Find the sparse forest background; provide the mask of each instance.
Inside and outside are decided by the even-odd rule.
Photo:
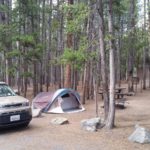
[[[105,112],[110,112],[108,110],[109,104],[114,98],[113,92],[108,93],[108,87],[112,92],[116,85],[120,86],[123,80],[127,82],[129,91],[134,91],[134,77],[139,80],[140,80],[142,89],[145,89],[150,86],[150,0],[0,0],[0,80],[6,82],[12,86],[17,86],[19,91],[23,93],[26,98],[28,87],[33,87],[33,96],[42,91],[49,91],[49,87],[61,88],[65,87],[77,90],[79,87],[82,92],[82,103],[85,103],[86,99],[94,99],[94,93],[98,92],[99,87],[103,87],[105,106]],[[106,119],[109,115],[106,113]]]

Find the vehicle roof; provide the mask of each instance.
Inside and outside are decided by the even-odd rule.
[[[5,82],[1,81],[0,80],[0,84],[7,84]]]

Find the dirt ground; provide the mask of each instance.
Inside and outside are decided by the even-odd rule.
[[[90,118],[95,117],[95,106],[94,101],[87,101],[86,106],[85,104],[86,111],[80,113],[70,114],[44,114],[39,118],[33,118],[28,128],[21,128],[2,131],[0,133],[0,150],[150,150],[150,144],[144,144],[142,145],[137,143],[133,143],[128,141],[128,137],[134,130],[135,123],[150,129],[150,89],[145,91],[136,93],[136,95],[134,96],[127,97],[128,102],[125,109],[116,109],[116,121],[115,119],[116,128],[110,131],[105,129],[101,129],[97,132],[89,132],[81,130],[80,125],[81,120]],[[51,119],[58,116],[62,116],[68,118],[69,122],[70,123],[66,125],[56,126],[50,124]],[[102,101],[100,101],[99,104],[100,111],[100,116],[102,116],[103,108],[100,107],[102,105]]]

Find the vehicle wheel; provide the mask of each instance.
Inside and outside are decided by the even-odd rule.
[[[22,124],[21,127],[27,127],[29,124],[29,122]]]

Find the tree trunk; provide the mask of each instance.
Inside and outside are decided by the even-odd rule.
[[[102,83],[103,91],[104,106],[105,120],[106,120],[108,116],[109,106],[108,88],[107,76],[106,65],[106,57],[105,53],[104,38],[104,27],[103,12],[102,0],[99,0],[99,2],[98,7],[99,5],[98,11],[100,20],[99,31],[99,36],[100,52],[101,68]]]
[[[33,62],[33,66],[34,64],[33,69],[34,76],[33,81],[33,94],[35,97],[38,91],[37,78],[37,67],[36,63],[38,62],[34,61],[36,62]]]
[[[46,27],[45,20],[45,0],[43,0],[42,3],[42,34],[41,32],[42,36],[42,40],[41,38],[42,45],[46,50],[46,42],[45,39],[46,41],[45,36],[46,32],[46,28],[45,25]],[[40,92],[44,91],[43,90],[43,76],[44,68],[46,64],[45,59],[47,55],[45,50],[44,52],[43,50],[43,54],[42,59],[40,63],[40,67],[39,65],[40,69],[40,73],[39,71],[40,75]]]
[[[108,19],[108,28],[111,39],[109,41],[110,50],[109,55],[109,60],[110,76],[110,84],[109,89],[110,87],[109,100],[109,112],[106,124],[106,128],[111,129],[114,127],[115,117],[115,73],[114,58],[114,54],[113,41],[112,37],[113,39],[113,28],[112,21],[113,23],[112,18],[113,17],[112,14],[113,16],[112,11],[112,1],[114,0],[109,0],[109,4]]]
[[[146,54],[147,56],[146,51],[146,47],[144,47],[143,50],[143,89],[146,89]],[[146,0],[144,0],[144,33],[146,33]]]
[[[134,47],[134,36],[135,20],[135,0],[130,0],[130,8],[129,17],[130,15],[128,26],[128,30],[130,30],[129,44],[128,59],[128,90],[129,92],[133,92],[134,90],[133,83],[133,79],[132,81],[133,77],[134,61],[134,54],[135,56],[134,52],[135,54],[134,50],[135,52]]]
[[[71,88],[72,87],[71,84],[71,64],[68,63],[66,66],[65,71],[65,85],[64,83],[65,88]],[[67,33],[67,48],[71,49],[72,47],[73,49],[73,37],[72,33]],[[71,20],[72,20],[72,15],[69,11],[68,16],[68,21]],[[73,5],[73,0],[68,0],[68,5]]]
[[[62,2],[64,1],[57,0],[57,8],[58,10],[57,15],[57,19],[59,23],[60,24],[58,29],[57,32],[57,40],[58,38],[57,43],[57,54],[58,56],[56,57],[60,57],[62,55],[64,48],[64,40],[63,36],[64,28],[64,17],[63,15],[65,14],[61,13],[61,11],[59,9],[61,5],[61,1]],[[57,67],[57,73],[58,71],[57,75],[57,79],[58,87],[61,88],[63,87],[62,78],[63,73],[62,71],[62,67],[63,66],[59,65]]]
[[[50,73],[50,66],[49,62],[51,58],[51,42],[52,44],[51,39],[51,33],[52,35],[51,31],[52,13],[49,14],[48,26],[49,30],[48,31],[48,41],[47,56],[47,62],[48,62],[46,66],[46,91],[50,90],[49,89],[50,83],[50,76],[51,78]],[[50,0],[49,4],[50,6],[51,11],[52,9],[52,0]]]
[[[149,36],[149,42],[148,40],[149,44],[149,48],[148,46],[149,52],[149,89],[150,87],[150,0],[148,0],[147,5],[148,3],[148,22]]]
[[[98,111],[99,113],[98,109],[99,105],[98,107],[98,100],[97,96],[98,90],[98,86],[97,82],[96,75],[93,75],[93,81],[94,93],[95,107],[96,117],[98,117],[99,115]]]
[[[85,104],[87,92],[88,86],[88,81],[89,83],[88,79],[88,75],[87,71],[88,73],[87,69],[88,71],[88,67],[87,63],[85,64],[84,73],[83,86],[83,93],[82,100],[82,104]]]
[[[117,56],[116,54],[116,60],[115,58],[116,62],[116,66],[115,64],[116,68],[116,82],[120,88],[121,84],[121,52],[122,42],[123,28],[123,16],[122,18],[120,14],[119,13],[117,24],[119,24],[119,28],[120,28],[117,33],[118,39],[117,37],[116,46],[116,52]]]

